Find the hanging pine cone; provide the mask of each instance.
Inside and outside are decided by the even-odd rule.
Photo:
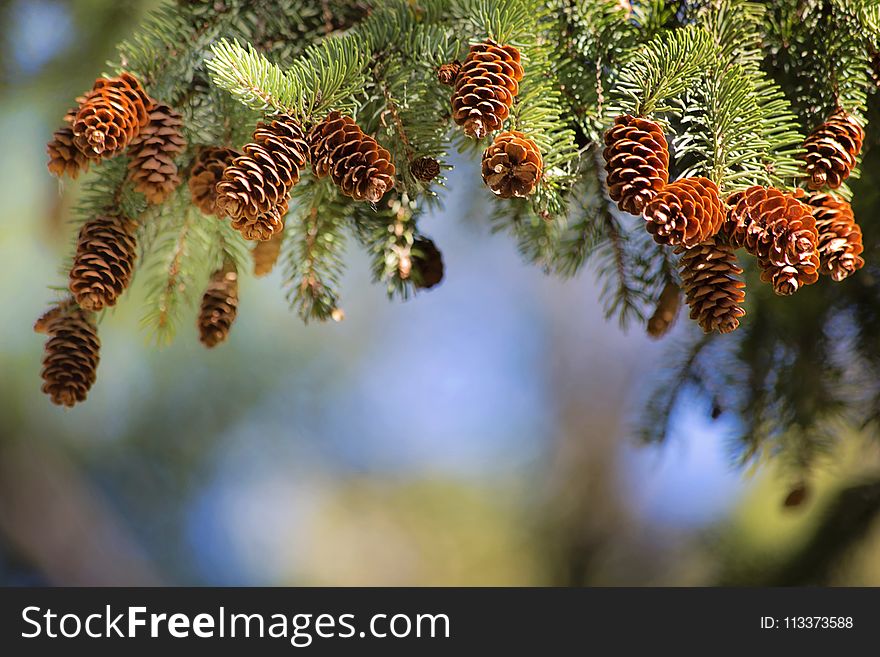
[[[772,283],[776,294],[790,295],[802,286],[815,283],[819,274],[818,236],[811,210],[794,195],[784,193],[777,189],[754,186],[730,196],[727,202],[730,212],[726,232],[733,247],[742,247],[757,257],[762,280]]]
[[[615,119],[615,124],[605,134],[605,148],[603,154],[607,176],[606,182],[610,198],[617,203],[620,209],[634,215],[640,214],[646,205],[668,182],[669,151],[667,141],[659,125],[649,120],[622,114]]]
[[[734,248],[714,238],[691,248],[678,250],[681,255],[679,266],[682,284],[687,303],[691,310],[690,318],[697,321],[701,328],[707,333],[714,331],[724,334],[735,330],[739,325],[739,319],[746,313],[740,306],[745,300],[744,290],[745,284],[737,278],[743,271],[738,265]]]
[[[434,157],[423,156],[413,160],[410,165],[410,172],[416,179],[425,182],[430,182],[439,175],[441,169],[438,161]]]
[[[135,77],[128,73],[124,73],[117,77],[111,78],[99,78],[92,89],[83,99],[72,125],[75,143],[82,153],[90,159],[97,160],[119,154],[130,144],[148,122],[149,118],[148,108],[152,103]]]
[[[198,320],[198,326],[201,343],[207,347],[212,348],[226,340],[237,314],[238,300],[238,278],[234,265],[228,264],[213,274],[201,302]]]
[[[647,332],[650,337],[655,338],[659,338],[665,335],[673,325],[678,315],[681,298],[681,292],[678,286],[674,282],[668,281],[662,290],[654,312],[647,322]]]
[[[73,264],[69,274],[69,288],[79,305],[85,310],[96,311],[113,306],[130,282],[136,256],[135,223],[128,218],[112,215],[101,215],[84,224],[80,232]]]
[[[88,169],[89,160],[75,144],[75,137],[71,126],[78,111],[78,107],[69,111],[64,118],[66,125],[55,132],[52,139],[47,145],[47,152],[49,156],[48,170],[52,174],[59,177],[67,175],[74,179],[83,171]]]
[[[322,121],[314,126],[309,134],[308,139],[313,171],[319,179],[329,174],[342,193],[359,201],[378,202],[386,192],[394,187],[395,170],[389,151],[381,147],[373,137],[365,134],[353,120],[337,111],[333,111]]]
[[[165,201],[169,195],[180,183],[175,157],[185,150],[186,142],[181,131],[183,123],[181,115],[165,104],[157,103],[150,110],[149,121],[129,148],[129,154],[132,158],[128,166],[136,191],[142,192],[150,203],[159,204]]]
[[[850,204],[841,198],[831,194],[813,194],[808,199],[816,225],[818,236],[818,248],[820,263],[820,273],[830,275],[834,281],[840,281],[848,277],[864,265],[864,261],[860,254],[863,252],[862,233],[856,221]]]
[[[810,189],[819,189],[826,185],[832,189],[838,188],[849,176],[854,167],[864,139],[864,130],[855,118],[842,109],[838,109],[822,124],[816,127],[804,142],[806,169]]]
[[[520,53],[515,47],[508,45],[499,45],[491,39],[471,46],[467,57],[458,74],[452,99],[452,116],[456,124],[463,126],[464,134],[480,140],[490,132],[500,129],[508,116],[519,89],[519,82],[523,77],[523,69],[520,63]]]
[[[69,407],[85,400],[90,389],[95,382],[99,356],[100,343],[95,325],[88,313],[70,304],[62,304],[47,312],[37,323],[41,331],[50,336],[45,345],[41,376],[43,380],[42,391],[49,396],[54,404]]]
[[[714,182],[702,177],[680,179],[668,185],[648,202],[643,211],[648,232],[652,235],[657,243],[669,245],[680,245],[689,248],[707,240],[718,232],[723,224],[725,215],[717,187]]]
[[[308,158],[308,148],[303,131],[298,121],[286,115],[274,117],[270,124],[260,123],[253,135],[253,141],[242,148],[243,153],[225,168],[222,179],[217,186],[217,208],[220,214],[227,216],[240,223],[252,223],[262,216],[275,210],[282,202],[286,202],[291,189],[299,181],[300,169],[305,166]]]
[[[444,272],[444,265],[441,252],[432,240],[423,237],[419,237],[414,240],[411,251],[411,267],[410,276],[416,288],[421,289],[429,289],[435,287],[443,280]]]
[[[254,267],[254,276],[259,277],[266,276],[272,272],[280,255],[284,237],[283,225],[282,229],[273,235],[270,240],[257,242],[252,251],[252,256]]]
[[[234,150],[227,148],[209,146],[199,149],[190,172],[188,184],[193,204],[205,215],[217,215],[217,184],[222,178],[226,167],[240,154]]]
[[[441,65],[437,70],[437,78],[440,83],[447,86],[453,86],[461,69],[461,64],[457,59],[455,61]]]
[[[515,131],[507,131],[498,134],[491,145],[484,152],[482,158],[482,176],[484,181],[494,194],[502,198],[519,197],[526,197],[534,192],[542,176],[543,160],[537,144],[523,133]]]
[[[239,231],[244,239],[252,241],[267,241],[282,231],[284,225],[283,221],[288,211],[288,202],[286,198],[278,205],[252,219],[245,216],[236,219],[232,219],[231,224],[233,228]]]

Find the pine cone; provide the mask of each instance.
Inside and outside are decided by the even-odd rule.
[[[490,132],[500,129],[508,116],[519,89],[519,82],[523,77],[523,69],[520,63],[520,53],[514,46],[500,45],[490,40],[471,46],[469,53],[459,72],[452,97],[452,115],[456,124],[463,126],[464,134],[480,140]]]
[[[412,267],[410,275],[416,288],[421,289],[431,289],[440,283],[444,276],[444,265],[441,252],[433,241],[427,238],[419,237],[414,240],[411,251],[411,261]]]
[[[88,313],[71,305],[62,304],[46,313],[41,319],[46,321],[44,332],[50,336],[45,345],[41,376],[43,380],[42,391],[49,396],[54,404],[72,407],[77,403],[85,400],[89,391],[96,379],[96,372],[99,361],[100,343],[95,325]]]
[[[192,200],[195,206],[205,215],[217,215],[217,183],[222,179],[225,169],[236,157],[240,155],[237,151],[227,148],[208,146],[200,149],[197,154],[190,172],[188,184]]]
[[[848,277],[864,265],[864,261],[860,254],[863,250],[861,227],[856,223],[851,204],[833,194],[813,194],[808,199],[816,225],[818,236],[818,248],[820,263],[820,273],[830,275],[834,281],[840,281]]]
[[[75,137],[71,125],[75,118],[78,108],[69,111],[64,118],[66,125],[55,132],[52,139],[47,145],[47,152],[49,156],[48,170],[54,175],[59,177],[67,175],[74,179],[78,177],[79,173],[88,169],[89,160],[75,144]]]
[[[129,154],[132,158],[128,166],[136,191],[142,192],[150,203],[159,204],[165,201],[169,195],[180,183],[175,157],[185,150],[186,142],[181,132],[183,123],[181,115],[165,104],[157,103],[151,107],[149,121],[129,148]]]
[[[413,160],[410,165],[410,172],[416,179],[425,182],[430,182],[439,175],[441,169],[438,161],[434,157],[423,156]]]
[[[69,274],[69,288],[79,305],[85,310],[96,311],[115,305],[118,298],[130,283],[136,255],[135,223],[122,216],[101,215],[84,224],[80,232],[73,264]]]
[[[854,167],[864,139],[864,130],[855,118],[842,109],[838,109],[822,124],[816,127],[804,142],[806,169],[810,189],[819,189],[826,185],[832,189],[838,188],[849,176]]]
[[[675,322],[680,308],[681,294],[679,287],[673,282],[668,281],[662,290],[653,314],[647,323],[647,332],[650,337],[655,338],[659,338],[665,335]]]
[[[669,151],[667,141],[659,125],[647,119],[623,115],[615,118],[615,124],[605,134],[605,148],[603,154],[606,164],[608,194],[620,209],[634,215],[640,214],[646,205],[668,182]]]
[[[692,248],[678,250],[681,256],[679,265],[683,290],[690,309],[690,318],[697,321],[701,328],[707,333],[714,331],[724,334],[735,330],[739,325],[739,319],[746,313],[740,306],[745,299],[744,288],[746,284],[736,277],[742,274],[742,270],[738,265],[734,248],[715,238],[713,238]]]
[[[447,86],[453,86],[461,69],[461,64],[457,59],[455,61],[441,65],[437,71],[437,78],[440,83]]]
[[[818,236],[811,210],[794,195],[784,193],[777,189],[754,186],[730,196],[727,202],[730,212],[725,232],[734,247],[742,247],[757,257],[762,280],[772,283],[776,294],[790,295],[802,286],[814,283],[818,280],[819,257],[818,252]]]
[[[320,178],[329,174],[334,182],[344,194],[360,201],[378,202],[386,192],[394,187],[395,168],[389,152],[378,144],[374,138],[364,133],[351,118],[333,110],[323,121],[314,126],[310,132],[308,138],[313,170],[316,176]]]
[[[695,246],[715,235],[723,225],[725,215],[717,186],[710,180],[700,177],[680,179],[668,185],[648,202],[643,211],[648,232],[652,235],[657,243],[671,245],[681,245],[687,248]]]
[[[288,202],[286,198],[278,205],[252,219],[245,216],[231,221],[232,227],[239,231],[244,239],[254,241],[266,241],[282,231],[284,225],[283,221],[288,212]]]
[[[303,130],[297,120],[285,115],[274,117],[270,124],[260,123],[253,135],[253,141],[244,146],[241,154],[225,169],[221,180],[217,185],[217,208],[220,214],[227,216],[240,223],[254,223],[262,216],[272,212],[287,198],[293,186],[299,181],[300,169],[305,166],[308,158],[308,149]]]
[[[491,145],[484,152],[482,158],[482,176],[484,181],[494,194],[502,198],[519,197],[526,197],[534,192],[542,175],[543,159],[536,143],[521,132],[507,131],[498,134]]]
[[[252,251],[252,256],[254,267],[254,276],[259,277],[266,276],[272,272],[280,255],[284,237],[283,225],[282,229],[273,235],[270,240],[257,242]]]
[[[135,77],[127,72],[115,78],[99,78],[92,89],[83,99],[72,125],[76,145],[84,155],[90,159],[96,160],[117,155],[125,149],[146,125],[149,119],[148,108],[152,103]]]
[[[238,277],[233,265],[228,264],[213,274],[201,302],[198,320],[198,328],[202,344],[209,348],[213,348],[227,339],[233,323],[237,315],[238,299]]]

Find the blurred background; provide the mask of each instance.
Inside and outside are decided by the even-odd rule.
[[[876,440],[844,425],[837,429],[848,436],[806,483],[770,461],[751,471],[736,466],[729,445],[735,420],[705,412],[712,402],[695,395],[675,411],[666,444],[643,447],[636,438],[645,401],[668,360],[670,343],[694,337],[685,320],[663,342],[650,341],[636,325],[627,332],[605,319],[595,278],[588,269],[564,282],[523,264],[513,241],[488,229],[489,202],[473,163],[456,161],[444,207],[421,224],[445,252],[446,279],[440,287],[404,303],[387,301],[383,287],[371,283],[367,259],[353,246],[342,296],[345,322],[304,326],[289,310],[276,278],[243,281],[239,316],[230,341],[212,352],[201,348],[195,330],[181,329],[174,346],[158,349],[140,327],[142,291],[137,281],[123,303],[101,321],[102,363],[88,402],[68,411],[52,406],[38,388],[43,337],[32,333],[33,321],[55,297],[59,265],[73,237],[66,221],[78,184],[56,180],[46,172],[44,146],[72,99],[89,86],[118,41],[134,30],[154,1],[6,0],[0,3],[0,263],[0,580],[6,585],[650,585],[789,584],[880,585],[880,457]]]

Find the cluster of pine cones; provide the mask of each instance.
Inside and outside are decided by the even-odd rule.
[[[199,146],[185,173],[191,201],[203,214],[229,220],[245,239],[257,242],[252,250],[255,276],[270,274],[279,256],[291,189],[299,182],[301,170],[309,163],[316,178],[330,177],[341,193],[358,201],[377,202],[395,186],[395,168],[389,152],[361,130],[352,118],[335,111],[307,129],[293,117],[280,115],[258,124],[250,142],[239,151],[223,146]],[[77,99],[77,107],[69,111],[47,147],[51,174],[75,178],[92,163],[124,154],[129,158],[127,182],[151,204],[163,204],[182,181],[176,160],[186,149],[181,115],[167,105],[151,98],[134,75],[126,72],[116,77],[97,79],[91,91]],[[137,223],[115,204],[82,225],[68,281],[71,296],[52,307],[36,324],[35,329],[50,336],[46,344],[43,373],[44,390],[56,404],[71,406],[83,400],[95,379],[99,346],[95,325],[95,313],[114,305],[131,282],[137,255]],[[214,273],[202,298],[197,321],[201,343],[212,348],[227,339],[238,308],[238,276],[234,263],[226,262]],[[414,246],[410,266],[419,270],[413,280],[418,288],[435,286],[443,277],[442,256],[432,241],[421,237]],[[440,173],[439,162],[424,156],[410,163],[411,173],[420,180],[429,181]]]
[[[716,183],[703,177],[685,178],[669,183],[669,149],[661,126],[647,118],[620,115],[604,137],[608,194],[621,210],[644,217],[646,228],[657,243],[673,247],[679,255],[681,285],[693,319],[707,332],[727,333],[736,329],[743,314],[744,288],[735,250],[741,248],[756,257],[763,281],[770,283],[777,294],[788,295],[817,281],[822,273],[839,282],[863,266],[861,232],[849,203],[833,193],[853,171],[865,133],[855,118],[839,108],[804,141],[805,182],[810,192],[798,188],[792,192],[757,186],[736,192],[723,201]],[[654,315],[648,322],[648,333],[658,338],[673,324],[680,300],[677,286],[669,283],[662,292]]]
[[[302,169],[310,164],[315,178],[329,177],[343,194],[355,200],[376,203],[395,186],[395,167],[389,152],[347,116],[335,111],[309,127],[289,115],[277,115],[258,125],[250,141],[239,150],[219,145],[197,146],[194,159],[183,172],[193,205],[206,215],[228,220],[244,239],[256,242],[252,251],[255,276],[270,274],[281,252],[284,222],[292,189],[299,181]],[[47,147],[51,174],[75,178],[92,163],[122,155],[128,156],[128,184],[151,204],[162,204],[183,181],[177,161],[186,148],[181,115],[169,106],[150,97],[134,74],[125,72],[116,77],[100,78],[68,113]],[[115,204],[82,225],[67,285],[72,296],[54,305],[34,328],[50,336],[46,346],[43,373],[44,389],[55,403],[70,406],[84,399],[95,378],[99,346],[95,326],[95,313],[115,305],[131,281],[136,264],[138,223]],[[543,160],[536,142],[518,130],[501,131],[513,105],[523,73],[518,49],[489,40],[472,46],[463,64],[455,62],[439,68],[438,80],[453,87],[452,116],[467,136],[479,139],[500,130],[483,155],[482,175],[488,187],[501,198],[525,197],[535,192],[542,175]],[[238,308],[238,275],[234,263],[226,262],[213,274],[201,302],[197,323],[201,342],[209,348],[224,342],[228,336]],[[407,261],[407,275],[418,269],[413,281],[420,289],[435,286],[443,277],[442,255],[430,239],[418,238]],[[440,164],[432,157],[418,157],[409,162],[409,171],[417,180],[429,182],[440,173]]]
[[[452,98],[452,118],[468,137],[481,139],[493,132],[501,130],[509,115],[524,74],[519,51],[512,45],[501,45],[490,39],[471,46],[464,63],[454,62],[441,66],[437,73],[439,82],[454,87]],[[535,141],[522,132],[514,130],[498,132],[482,157],[482,178],[491,191],[501,198],[526,197],[535,192],[543,174],[543,158]]]
[[[202,213],[228,219],[245,239],[258,241],[253,251],[255,275],[263,276],[271,272],[279,254],[290,192],[308,161],[316,177],[330,176],[342,193],[357,200],[376,202],[394,186],[395,169],[388,151],[360,129],[350,117],[333,112],[307,132],[293,117],[279,116],[257,126],[251,141],[239,151],[217,146],[200,147],[188,172],[188,186],[192,202]],[[65,126],[56,132],[47,147],[50,173],[75,178],[92,163],[123,154],[128,156],[129,183],[152,204],[162,204],[182,182],[175,159],[186,149],[181,116],[170,107],[149,97],[133,74],[125,73],[113,78],[99,78],[90,92],[77,99],[78,106],[65,115]],[[46,344],[43,370],[44,390],[56,404],[71,406],[83,400],[95,379],[99,348],[94,313],[114,305],[131,281],[137,255],[136,222],[115,205],[82,225],[68,281],[71,297],[56,304],[37,322],[35,329],[50,336]],[[198,318],[200,341],[209,348],[226,341],[238,309],[238,276],[233,263],[227,262],[212,276],[201,302]],[[430,173],[430,161],[421,166]]]

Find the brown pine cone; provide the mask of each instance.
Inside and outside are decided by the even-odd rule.
[[[421,289],[429,289],[434,287],[442,281],[444,276],[444,265],[442,254],[433,241],[423,237],[419,237],[414,240],[411,250],[411,267],[410,276],[416,288]]]
[[[515,131],[505,131],[497,135],[492,143],[484,152],[482,158],[482,176],[484,181],[494,194],[502,198],[519,197],[526,197],[535,191],[542,175],[543,161],[538,145],[523,133]]]
[[[96,311],[115,305],[119,296],[130,283],[137,250],[135,235],[135,222],[124,217],[109,215],[101,215],[83,224],[80,232],[73,264],[69,274],[69,288],[78,304],[85,310]]]
[[[269,240],[257,242],[252,250],[252,256],[254,267],[254,276],[259,277],[266,276],[272,272],[280,255],[284,237],[283,224],[282,229],[273,235]]]
[[[149,118],[148,108],[152,103],[135,77],[128,73],[124,73],[117,77],[111,78],[99,78],[90,92],[84,97],[72,125],[76,145],[85,156],[93,160],[114,156],[122,152],[138,135],[142,128],[147,125]]]
[[[299,122],[289,116],[279,115],[272,120],[270,124],[260,123],[253,135],[253,141],[242,148],[243,153],[225,168],[221,181],[217,185],[217,209],[219,214],[231,217],[235,221],[246,224],[258,221],[260,217],[275,210],[281,203],[286,201],[293,186],[299,181],[300,171],[308,161],[308,148],[304,132]]]
[[[607,176],[606,182],[610,198],[617,203],[620,209],[634,215],[640,214],[646,205],[668,182],[669,151],[667,141],[659,125],[647,119],[620,114],[615,120],[615,124],[605,134],[605,148],[603,154]]]
[[[681,297],[681,292],[678,286],[674,282],[668,281],[662,290],[656,305],[654,312],[647,322],[647,332],[650,337],[655,338],[659,338],[665,335],[675,322],[679,312]]]
[[[792,295],[798,288],[817,282],[819,273],[818,236],[811,209],[795,195],[784,193],[777,189],[754,186],[730,196],[727,201],[730,211],[726,227],[726,233],[733,247],[742,247],[757,257],[762,280],[772,283],[776,293],[782,295]]]
[[[212,348],[226,340],[237,314],[238,300],[238,279],[234,265],[228,264],[213,274],[201,301],[198,319],[198,326],[201,343],[207,347]]]
[[[129,154],[132,158],[128,166],[135,190],[143,193],[150,203],[159,204],[165,201],[169,195],[180,183],[175,157],[185,150],[186,142],[181,131],[183,123],[181,115],[165,104],[157,103],[151,107],[149,123],[145,126],[129,148]]]
[[[681,255],[679,266],[682,284],[690,310],[690,318],[697,321],[705,333],[716,331],[723,334],[735,330],[739,325],[739,319],[746,313],[741,306],[745,298],[744,288],[746,284],[737,278],[743,271],[738,265],[734,248],[714,237],[692,248],[677,250]]]
[[[225,169],[240,153],[228,148],[207,146],[199,149],[190,172],[188,183],[193,204],[205,215],[217,215],[217,184],[222,178]]]
[[[437,78],[440,83],[447,86],[453,86],[461,69],[461,64],[457,59],[455,61],[441,65],[437,70]]]
[[[864,130],[855,118],[842,109],[838,109],[822,124],[816,127],[803,143],[806,153],[804,157],[809,189],[819,189],[826,185],[832,189],[838,188],[849,176],[856,163],[857,157],[861,150],[864,137]]]
[[[45,320],[44,332],[50,336],[45,345],[41,375],[43,380],[42,391],[49,396],[54,404],[70,407],[85,400],[89,391],[96,379],[96,372],[99,361],[100,340],[90,314],[70,304],[62,304],[46,313],[41,320]]]
[[[860,255],[863,251],[862,235],[860,227],[856,222],[851,205],[843,199],[831,194],[816,193],[810,196],[808,202],[811,207],[818,234],[818,247],[820,263],[820,273],[830,275],[834,281],[840,281],[848,277],[864,265],[864,260]]]
[[[523,77],[519,51],[511,45],[499,45],[491,39],[471,46],[467,57],[458,74],[452,99],[452,116],[456,124],[463,126],[464,134],[480,140],[490,132],[500,129],[508,116],[519,89],[519,82]]]
[[[723,225],[725,214],[716,184],[708,179],[699,177],[681,179],[669,184],[652,199],[644,208],[643,212],[646,222],[646,229],[658,243],[668,245],[681,245],[687,248],[695,246],[715,235]]]
[[[75,137],[71,126],[78,111],[78,107],[69,111],[64,118],[66,125],[55,132],[52,139],[47,145],[47,152],[49,156],[48,170],[54,175],[59,177],[67,175],[74,179],[78,177],[79,173],[88,169],[89,160],[75,144]]]
[[[231,220],[232,227],[239,231],[244,239],[252,241],[267,241],[283,230],[284,218],[288,211],[288,200],[284,198],[279,205],[274,207],[252,219],[245,216]]]
[[[410,165],[410,172],[416,179],[425,182],[430,182],[439,175],[441,169],[438,161],[434,157],[423,156],[413,160]]]
[[[342,193],[359,201],[378,202],[386,192],[394,187],[395,168],[389,152],[378,144],[374,138],[365,134],[353,120],[337,111],[333,111],[322,121],[314,126],[309,134],[308,139],[313,171],[317,177],[321,178],[329,174]]]

